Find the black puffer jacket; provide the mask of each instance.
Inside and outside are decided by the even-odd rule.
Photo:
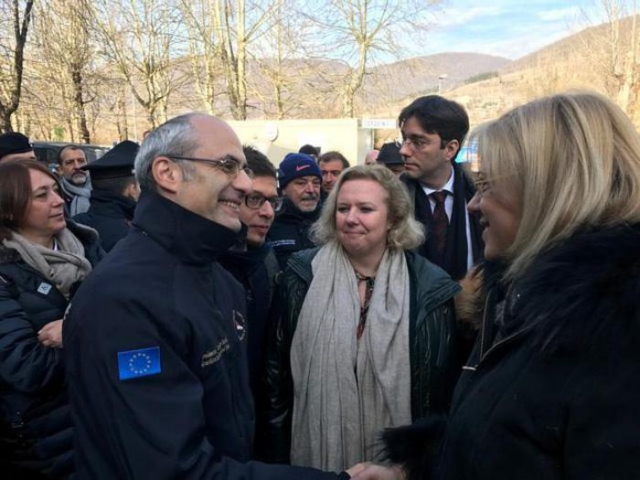
[[[44,347],[38,342],[37,333],[47,323],[63,318],[68,303],[64,296],[42,275],[24,262],[16,251],[0,245],[0,471],[3,479],[9,469],[22,472],[14,478],[30,478],[27,473],[35,470],[51,478],[67,478],[73,470],[72,432],[61,351],[56,348]],[[95,231],[68,221],[68,228],[84,244],[86,257],[94,266],[104,255]]]
[[[445,272],[415,253],[407,252],[406,257],[409,271],[410,287],[410,329],[409,334],[411,374],[411,411],[414,420],[444,413],[448,410],[454,386],[460,372],[456,328],[452,299],[460,288]],[[267,431],[271,440],[266,456],[270,462],[284,463],[289,461],[291,418],[293,403],[293,388],[289,360],[291,343],[297,324],[299,314],[313,277],[311,263],[319,249],[311,249],[293,255],[282,277],[279,293],[280,303],[282,311],[277,334],[271,349],[268,368],[269,408]]]

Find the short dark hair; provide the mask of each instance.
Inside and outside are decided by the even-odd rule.
[[[309,144],[304,144],[306,145],[301,146],[298,152],[298,153],[302,153],[316,157],[320,155],[320,149],[319,147],[315,147]]]
[[[460,104],[437,95],[429,95],[418,98],[402,110],[398,118],[400,129],[409,118],[415,117],[424,131],[431,134],[438,134],[442,139],[441,149],[451,140],[457,140],[461,146],[469,130],[469,118],[464,108]]]
[[[131,185],[136,183],[136,178],[132,175],[128,176],[122,177],[111,177],[99,178],[101,177],[92,178],[92,187],[95,189],[104,190],[122,195],[127,188]]]
[[[337,160],[341,160],[344,170],[350,167],[349,162],[344,155],[337,151],[330,151],[323,154],[319,157],[317,162],[320,166],[321,163]]]
[[[61,165],[62,159],[62,153],[67,150],[71,150],[76,151],[74,150],[79,150],[85,153],[85,157],[86,157],[86,153],[83,148],[77,145],[66,145],[59,150],[57,156],[57,162],[60,166]]]
[[[26,217],[30,204],[32,192],[31,178],[29,171],[34,170],[40,171],[55,181],[60,190],[58,179],[45,165],[40,162],[32,160],[7,162],[0,164],[0,241],[12,238],[12,233],[21,227]]]
[[[247,161],[247,165],[253,172],[255,177],[262,177],[266,176],[271,177],[277,180],[277,170],[269,160],[268,157],[251,145],[243,145],[243,151]]]

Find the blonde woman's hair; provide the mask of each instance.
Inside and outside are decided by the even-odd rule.
[[[543,98],[516,108],[496,120],[478,128],[472,136],[477,142],[482,171],[488,179],[509,193],[521,215],[519,227],[514,242],[505,254],[510,266],[507,272],[509,278],[520,276],[538,254],[579,231],[602,227],[640,222],[640,137],[627,116],[613,102],[598,94],[586,92],[571,92]]]
[[[385,200],[391,225],[387,237],[387,244],[389,248],[403,250],[411,250],[424,242],[424,230],[421,224],[414,219],[413,206],[406,188],[390,170],[381,165],[359,165],[344,170],[325,201],[320,217],[311,228],[311,236],[316,244],[321,245],[337,238],[336,218],[337,198],[342,187],[346,182],[354,180],[371,180],[376,182],[386,191]]]

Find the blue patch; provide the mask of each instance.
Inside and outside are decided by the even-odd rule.
[[[152,375],[156,374],[161,372],[160,351],[158,346],[150,348],[118,352],[118,357],[119,379],[124,380]]]

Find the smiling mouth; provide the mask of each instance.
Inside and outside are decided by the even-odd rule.
[[[219,203],[224,205],[230,208],[235,211],[239,211],[240,202],[229,200],[220,200]]]

